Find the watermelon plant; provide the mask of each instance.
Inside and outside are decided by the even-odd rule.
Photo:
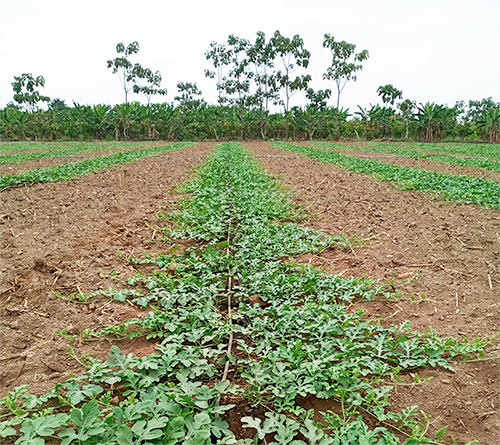
[[[240,143],[219,144],[209,160],[183,189],[191,193],[176,213],[159,215],[167,224],[163,234],[166,240],[189,237],[201,242],[202,246],[136,258],[128,257],[129,262],[155,264],[155,272],[137,274],[127,280],[126,288],[96,292],[91,298],[112,298],[152,308],[148,315],[97,331],[85,330],[83,340],[135,338],[142,335],[157,341],[157,351],[140,358],[132,354],[125,355],[113,344],[107,361],[86,357],[87,372],[59,384],[50,392],[40,396],[29,394],[25,386],[17,388],[1,400],[0,436],[21,444],[35,443],[88,444],[294,444],[403,444],[437,443],[447,432],[444,426],[432,439],[426,437],[430,420],[413,406],[397,411],[391,409],[389,396],[405,372],[431,366],[453,370],[453,360],[483,353],[491,339],[460,340],[440,337],[431,329],[426,332],[413,331],[409,322],[388,326],[370,319],[361,310],[353,313],[347,307],[358,300],[393,299],[399,296],[375,280],[331,275],[318,268],[289,260],[300,253],[355,247],[356,241],[341,235],[329,236],[300,224],[301,215],[291,204],[286,193],[269,174],[263,172]],[[236,438],[228,414],[235,406],[231,399],[249,406],[249,414],[238,420],[255,437],[248,439]],[[322,421],[313,420],[314,412],[301,406],[301,398],[309,396],[332,401],[340,408],[320,413]],[[259,406],[265,415],[251,409]]]

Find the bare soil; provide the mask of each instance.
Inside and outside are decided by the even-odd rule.
[[[453,156],[460,158],[474,158],[475,156],[460,153],[444,151],[427,150],[422,148],[403,146],[399,142],[393,141],[375,140],[372,142],[378,143],[378,142],[386,144],[390,147],[392,145],[399,150],[408,151],[416,151],[424,153]],[[337,143],[349,146],[358,146],[368,148],[371,146],[363,141],[351,140],[353,141],[340,141]],[[484,156],[483,159],[498,160],[498,159],[488,157]],[[436,144],[429,141],[429,145]]]
[[[170,247],[158,241],[159,235],[155,233],[155,215],[159,211],[175,204],[181,195],[174,190],[189,177],[191,169],[202,163],[213,144],[201,143],[195,147],[171,153],[171,157],[146,158],[111,169],[94,173],[79,180],[42,184],[6,190],[1,195],[2,200],[0,213],[2,225],[0,233],[2,279],[0,312],[2,329],[2,346],[1,367],[2,395],[19,385],[30,384],[30,390],[40,394],[50,390],[56,382],[66,380],[70,373],[81,373],[84,368],[68,354],[67,344],[72,344],[78,357],[90,352],[94,355],[103,358],[107,355],[109,344],[76,343],[55,333],[64,330],[71,335],[78,335],[86,328],[98,329],[108,324],[119,324],[129,318],[139,316],[142,311],[133,306],[114,303],[78,304],[55,297],[55,292],[65,296],[75,293],[87,294],[96,290],[120,286],[109,274],[114,271],[119,275],[130,276],[136,272],[118,253],[141,255],[143,251],[166,251]],[[118,345],[127,352],[133,351],[141,355],[152,351],[153,345],[137,341],[132,345],[123,342]]]
[[[418,168],[443,173],[471,176],[500,181],[500,173],[481,169],[432,161],[424,159],[401,157],[387,153],[381,153],[351,149],[345,149],[323,148],[323,149],[353,156],[367,158],[381,161],[401,166]],[[310,143],[301,145],[312,145]],[[359,145],[363,147],[367,146]]]
[[[1,339],[1,395],[21,384],[30,384],[30,391],[40,394],[84,369],[68,352],[67,344],[72,345],[78,358],[87,352],[104,359],[110,344],[73,341],[55,333],[62,330],[77,336],[86,328],[96,329],[142,315],[143,311],[132,305],[102,302],[84,305],[56,297],[54,291],[64,296],[119,286],[110,272],[125,276],[133,275],[136,270],[116,254],[165,251],[172,247],[158,241],[155,217],[157,211],[175,206],[181,196],[175,188],[190,176],[190,170],[203,162],[214,143],[200,143],[195,147],[171,153],[171,157],[146,158],[76,180],[15,188],[1,192],[0,231],[2,280],[0,305]],[[279,180],[291,190],[294,201],[309,213],[303,224],[331,234],[342,232],[365,241],[365,245],[351,250],[330,249],[319,255],[304,255],[299,259],[345,275],[362,276],[366,274],[385,283],[390,283],[403,294],[398,302],[357,302],[349,310],[363,309],[369,317],[393,315],[386,323],[411,320],[414,328],[423,331],[432,326],[439,334],[461,338],[485,337],[499,331],[499,212],[477,206],[446,203],[420,192],[395,190],[391,184],[288,153],[260,141],[246,144],[259,159],[265,169],[279,175]],[[429,383],[412,386],[398,386],[393,398],[394,405],[401,408],[417,404],[431,417],[430,434],[445,425],[460,444],[475,439],[484,445],[499,444],[499,375],[498,360],[455,364],[456,373],[433,368],[419,372],[420,378],[434,377]],[[248,437],[249,431],[241,428],[241,416],[263,414],[240,399],[227,401],[238,406],[226,415],[240,435]],[[155,350],[153,341],[120,341],[120,349],[142,356]],[[324,409],[331,402],[308,398],[301,403],[307,408]],[[499,350],[496,342],[489,350]]]
[[[0,175],[17,175],[25,171],[55,166],[84,160],[96,157],[109,155],[115,153],[146,148],[152,146],[149,144],[145,144],[137,145],[134,144],[119,148],[114,148],[78,153],[71,155],[62,156],[58,157],[46,158],[18,163],[6,164],[0,164]],[[154,145],[168,145],[169,143],[162,142]]]
[[[319,255],[303,255],[301,260],[347,276],[368,276],[391,284],[403,294],[397,303],[375,302],[357,302],[351,310],[361,308],[371,317],[394,315],[386,322],[395,323],[410,320],[414,329],[424,331],[431,327],[441,335],[467,339],[490,336],[499,331],[499,270],[500,212],[478,206],[447,203],[421,192],[396,190],[390,183],[377,181],[371,176],[358,174],[274,148],[260,141],[246,144],[259,159],[263,168],[279,176],[279,180],[291,190],[295,202],[311,213],[304,224],[330,234],[344,233],[365,240],[365,247],[342,251],[336,249],[328,250]],[[430,432],[434,432],[446,425],[450,425],[448,431],[461,443],[476,439],[482,444],[492,445],[500,443],[499,386],[499,364],[498,360],[455,364],[456,374],[438,368],[419,372],[420,378],[433,377],[432,381],[423,385],[398,387],[392,403],[402,408],[416,404],[431,417]],[[498,340],[489,350],[499,350]]]

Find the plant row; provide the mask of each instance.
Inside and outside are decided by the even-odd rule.
[[[387,143],[375,142],[367,142],[368,146],[380,148],[399,148],[404,149],[434,152],[443,152],[443,154],[456,154],[470,157],[485,158],[492,160],[496,160],[500,159],[500,151],[498,150],[498,146],[490,144],[443,143],[436,144],[430,143],[410,142]]]
[[[314,145],[320,148],[331,148],[343,150],[349,149],[352,150],[358,150],[364,152],[383,153],[387,153],[395,155],[398,157],[404,157],[422,159],[438,162],[469,167],[478,168],[486,170],[500,172],[500,161],[481,159],[459,157],[451,155],[438,154],[409,149],[410,148],[401,149],[395,146],[388,146],[388,148],[382,148],[371,146],[348,145],[326,142],[314,142]]]
[[[130,143],[118,142],[107,142],[105,143],[81,143],[68,148],[67,147],[59,149],[26,153],[20,153],[8,155],[0,155],[0,164],[10,164],[36,160],[48,158],[63,157],[67,156],[70,157],[76,154],[88,153],[108,149],[121,149],[134,147]],[[155,144],[151,143],[149,144],[141,144],[143,148],[145,148]]]
[[[394,181],[402,190],[418,190],[437,194],[446,200],[468,204],[475,204],[500,210],[500,183],[487,179],[442,173],[415,168],[400,166],[380,161],[361,158],[313,147],[299,146],[284,142],[276,142],[271,144],[278,148],[302,154],[322,162],[333,163],[345,169],[359,173],[370,174],[381,180]]]
[[[364,443],[368,445],[425,443],[429,419],[419,414],[416,405],[399,412],[392,411],[388,397],[405,372],[428,366],[440,366],[452,370],[451,360],[483,352],[488,340],[462,341],[437,336],[432,330],[422,333],[411,330],[410,322],[390,326],[370,319],[361,310],[352,313],[347,309],[359,299],[370,300],[397,297],[373,280],[327,274],[319,268],[287,261],[291,256],[333,248],[343,248],[355,242],[342,236],[329,236],[297,224],[299,216],[284,192],[250,157],[239,143],[218,145],[208,163],[199,170],[198,176],[183,189],[192,194],[175,214],[163,214],[165,240],[190,237],[204,243],[201,247],[137,258],[129,257],[129,262],[153,264],[156,270],[127,278],[123,287],[75,297],[86,301],[106,297],[151,308],[149,314],[97,332],[86,330],[82,335],[85,340],[106,338],[111,341],[142,336],[157,342],[157,352],[141,357],[123,354],[114,344],[108,361],[86,357],[87,373],[57,385],[53,391],[41,396],[29,395],[26,387],[18,387],[2,400],[3,408],[0,435],[17,439],[16,443],[109,444],[259,444],[332,445]],[[313,421],[314,411],[305,409],[300,401],[307,397],[331,400],[333,409],[321,414],[322,422]],[[249,415],[232,422],[230,412],[236,405],[244,406]],[[241,423],[254,439],[237,439],[233,431]],[[437,441],[445,435],[446,427],[437,432]]]
[[[71,149],[71,148],[76,149],[80,147],[90,146],[92,144],[96,144],[95,142],[73,141],[69,141],[64,141],[51,142],[39,141],[0,141],[0,152],[2,155],[17,152],[44,150],[48,150]],[[113,148],[116,146],[124,146],[134,144],[131,142],[124,143],[123,141],[100,141],[99,144],[101,144],[103,148]]]
[[[120,164],[137,160],[144,157],[158,155],[166,152],[183,149],[194,145],[189,142],[180,142],[180,143],[157,145],[147,148],[124,152],[120,152],[105,156],[96,157],[82,161],[70,163],[44,168],[31,170],[23,172],[18,175],[4,176],[0,178],[0,188],[5,188],[24,183],[53,182],[71,179],[99,170],[110,168]]]

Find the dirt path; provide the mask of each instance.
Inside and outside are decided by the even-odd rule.
[[[109,155],[115,153],[141,149],[151,146],[150,144],[143,144],[139,145],[132,145],[119,148],[114,148],[78,153],[61,157],[47,158],[11,164],[4,164],[0,165],[0,175],[17,175],[22,172],[34,169],[43,168],[77,162],[96,157]],[[162,142],[157,145],[167,144],[171,144]]]
[[[346,149],[340,149],[317,147],[323,149],[353,156],[371,159],[406,167],[411,167],[444,173],[468,176],[473,176],[500,181],[500,173],[476,168],[449,164],[422,159],[401,157],[387,153],[381,153],[351,149],[346,146]],[[302,145],[311,146],[310,143],[297,144]]]
[[[17,385],[30,384],[30,391],[41,393],[51,390],[56,382],[67,380],[70,372],[81,373],[84,369],[68,353],[67,345],[76,343],[55,333],[64,330],[71,335],[79,335],[84,328],[97,329],[107,324],[118,324],[141,313],[139,309],[131,305],[101,303],[81,306],[56,297],[54,291],[66,296],[74,292],[86,294],[96,290],[119,286],[119,282],[108,275],[112,272],[129,276],[136,271],[116,253],[141,255],[143,251],[164,251],[170,247],[156,241],[159,237],[154,231],[155,215],[163,207],[173,206],[181,195],[175,192],[176,187],[190,176],[190,170],[201,164],[214,144],[201,143],[194,147],[170,153],[171,157],[146,158],[111,169],[94,173],[81,179],[12,189],[2,192],[0,213],[2,226],[0,230],[2,279],[1,292],[2,358],[1,362],[2,396]],[[106,356],[110,343],[84,345],[74,347],[78,357],[91,351],[94,356]],[[139,356],[153,350],[146,342],[136,341],[132,347]],[[127,352],[130,344],[125,343],[120,346]]]
[[[366,247],[351,251],[329,250],[318,256],[304,255],[301,260],[347,275],[362,276],[366,274],[385,283],[392,283],[404,294],[398,303],[369,302],[356,304],[371,316],[395,314],[388,322],[397,324],[409,319],[416,330],[424,331],[432,326],[439,334],[459,338],[489,337],[499,330],[499,269],[500,212],[476,206],[440,202],[421,192],[396,190],[388,183],[383,183],[370,177],[338,169],[332,164],[326,164],[277,149],[260,141],[246,144],[258,158],[265,169],[278,175],[283,184],[292,189],[295,202],[311,212],[311,217],[304,223],[330,234],[341,232],[367,240]],[[417,404],[435,421],[429,429],[434,432],[445,425],[450,425],[449,430],[461,444],[477,438],[484,445],[499,443],[499,383],[498,360],[456,364],[456,373],[440,370],[425,370],[419,373],[420,378],[433,377],[432,381],[424,385],[398,387],[392,403],[401,407]]]

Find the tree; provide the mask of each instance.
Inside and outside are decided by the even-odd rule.
[[[37,76],[35,79],[31,73],[25,73],[18,77],[14,76],[15,81],[11,84],[14,91],[14,100],[22,106],[28,111],[34,112],[38,107],[38,102],[50,102],[50,97],[41,95],[35,88],[45,86],[45,80],[43,76]]]
[[[402,91],[397,89],[391,84],[388,84],[384,86],[380,86],[377,90],[378,95],[382,97],[382,100],[384,104],[390,103],[393,106],[396,99],[401,99],[402,97]]]
[[[145,94],[148,102],[148,106],[150,106],[150,100],[153,95],[160,95],[165,96],[168,92],[166,88],[160,88],[162,79],[161,73],[157,70],[154,74],[149,68],[144,68],[137,64],[134,67],[134,73],[136,78],[145,79],[148,85],[141,86],[136,84],[133,85],[133,90],[135,94],[141,93]]]
[[[65,101],[57,98],[55,98],[49,102],[48,106],[50,110],[63,111],[68,109],[69,108],[65,103]]]
[[[400,112],[401,116],[405,122],[405,139],[408,139],[409,127],[409,123],[410,119],[412,119],[414,115],[414,111],[416,104],[415,102],[410,100],[411,99],[406,99],[398,105]]]
[[[488,132],[489,142],[498,144],[500,137],[500,106],[495,108],[489,108],[481,117],[478,121],[478,128],[485,128]]]
[[[478,124],[484,115],[491,109],[500,108],[500,103],[496,103],[492,100],[492,96],[478,101],[469,100],[468,106],[467,119],[470,123],[474,125]]]
[[[253,73],[250,69],[250,62],[248,57],[246,57],[246,52],[250,46],[250,41],[231,35],[228,38],[228,44],[230,55],[230,69],[227,77],[223,77],[222,88],[225,94],[225,101],[232,105],[237,107],[239,112],[240,126],[240,136],[243,140],[244,125],[243,124],[245,108],[249,105],[250,83]]]
[[[369,52],[365,50],[355,54],[356,45],[348,43],[344,41],[335,41],[334,37],[329,34],[324,35],[323,47],[331,50],[332,58],[331,66],[327,68],[327,72],[323,74],[323,79],[328,80],[334,80],[337,87],[337,109],[339,109],[340,95],[349,80],[357,81],[356,71],[357,72],[363,69],[361,63],[369,58]],[[336,129],[338,132],[338,117],[336,123]]]
[[[309,101],[311,106],[316,108],[320,111],[327,107],[327,101],[331,96],[331,91],[330,89],[314,91],[314,88],[308,88],[306,92],[306,97]]]
[[[269,100],[275,105],[282,105],[283,103],[279,96],[279,88],[274,70],[274,61],[276,52],[271,41],[266,42],[265,33],[258,31],[256,41],[249,46],[246,53],[250,65],[253,66],[253,77],[256,87],[255,93],[249,97],[250,104],[256,107],[259,118],[259,126],[262,138],[265,139],[267,130],[268,122]]]
[[[113,74],[118,73],[120,81],[123,87],[125,95],[125,104],[128,105],[128,93],[136,82],[137,78],[137,74],[143,68],[138,64],[133,65],[129,60],[129,56],[138,53],[139,49],[139,43],[136,40],[125,47],[123,43],[118,43],[116,47],[117,53],[123,55],[112,60],[108,60],[107,63],[108,68],[112,68]]]
[[[205,51],[205,56],[207,60],[211,60],[216,72],[211,70],[205,70],[205,77],[208,77],[212,79],[217,75],[217,83],[216,85],[218,93],[218,100],[219,104],[224,103],[224,95],[223,97],[224,90],[223,85],[224,77],[223,73],[224,67],[229,65],[232,55],[231,51],[224,46],[215,42],[211,42],[209,50]]]
[[[425,105],[421,104],[417,108],[418,112],[416,116],[425,142],[431,142],[441,137],[447,131],[452,132],[456,125],[456,119],[460,112],[456,107],[450,108],[445,105],[440,105],[428,102]]]
[[[178,94],[180,95],[174,97],[174,100],[178,101],[181,108],[188,110],[200,107],[199,106],[204,102],[203,99],[194,98],[197,96],[201,96],[202,92],[198,88],[197,83],[182,82],[177,83]]]
[[[276,31],[270,41],[276,56],[280,57],[283,65],[283,70],[276,73],[278,83],[285,91],[285,112],[287,113],[289,109],[289,101],[291,96],[297,91],[306,89],[311,79],[310,75],[297,76],[293,79],[291,75],[298,67],[307,68],[311,54],[308,50],[304,48],[303,41],[299,35],[295,35],[292,39],[282,36],[279,31]]]
[[[111,108],[109,105],[102,105],[101,104],[92,106],[92,112],[94,117],[95,125],[97,133],[99,140],[103,140],[104,130],[108,114]]]

